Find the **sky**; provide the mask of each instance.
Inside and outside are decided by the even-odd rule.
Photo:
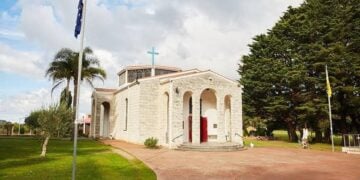
[[[99,59],[102,67],[106,70],[108,77],[104,82],[98,81],[94,82],[95,87],[110,88],[117,88],[117,72],[129,65],[138,65],[151,64],[151,56],[145,52],[154,47],[159,54],[155,60],[155,64],[178,67],[184,70],[196,68],[203,70],[210,69],[236,81],[240,78],[236,71],[242,56],[248,54],[249,50],[248,44],[252,42],[253,37],[272,28],[289,6],[298,7],[304,0],[228,0],[224,1],[212,0],[171,0],[88,0],[87,8],[84,45],[92,48]],[[16,122],[23,122],[25,117],[32,111],[57,102],[62,86],[51,94],[52,83],[45,75],[45,71],[57,51],[64,47],[79,51],[80,41],[74,37],[74,31],[78,0],[1,0],[0,5],[0,119]],[[92,88],[84,82],[81,86],[80,105],[80,114],[88,114],[92,111],[90,107]]]

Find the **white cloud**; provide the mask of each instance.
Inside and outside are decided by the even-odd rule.
[[[60,88],[54,91],[51,96],[50,86],[45,88],[41,88],[31,91],[23,92],[13,95],[6,97],[0,97],[0,119],[4,119],[9,120],[15,122],[19,121],[19,118],[23,123],[24,117],[29,115],[31,111],[41,109],[39,108],[45,107],[49,105],[58,103],[59,99],[59,95],[62,89]],[[80,115],[88,114],[90,111],[92,88],[84,83],[80,87]]]
[[[153,45],[160,53],[155,63],[171,66],[176,66],[186,69],[194,68],[205,69],[211,69],[233,79],[238,79],[237,69],[240,58],[248,52],[248,44],[252,42],[252,37],[260,33],[264,33],[272,27],[289,5],[297,6],[304,0],[260,0],[256,1],[248,0],[237,0],[219,1],[215,0],[201,1],[180,0],[170,1],[163,0],[147,1],[131,1],[88,0],[86,26],[85,45],[92,47],[99,58],[108,75],[108,79],[104,83],[96,82],[96,86],[103,87],[113,87],[117,85],[117,72],[126,65],[139,64],[150,64],[150,58],[146,53]],[[13,72],[23,74],[29,74],[35,77],[42,77],[45,69],[56,51],[63,47],[68,47],[75,50],[79,49],[79,41],[73,37],[77,7],[77,1],[49,0],[22,0],[16,5],[22,12],[16,17],[11,17],[6,14],[1,17],[13,22],[18,21],[16,28],[8,28],[0,27],[0,35],[6,36],[23,37],[24,41],[39,49],[35,52],[14,49],[0,41],[0,71]],[[81,113],[90,113],[90,98],[92,89],[83,84],[81,96]],[[3,109],[8,99],[1,98],[0,105]],[[20,94],[17,98],[29,99],[31,97]],[[28,111],[33,106],[29,105]]]
[[[104,83],[98,80],[98,81],[93,84],[97,86],[102,86],[112,88],[117,86],[117,74],[124,66],[120,63],[119,58],[114,54],[116,53],[110,53],[112,52],[102,49],[96,49],[94,52],[94,53],[101,61],[101,67],[105,69],[106,69],[107,75],[107,77]]]
[[[0,29],[0,37],[4,38],[13,39],[21,39],[25,37],[25,35],[23,33],[10,30],[6,29]]]
[[[35,110],[47,105],[51,104],[51,98],[49,89],[41,88],[34,91],[21,93],[16,95],[7,97],[1,100],[0,103],[0,110],[1,118],[6,119],[13,121],[17,121],[21,118],[23,122],[24,117],[28,115],[33,110]]]
[[[41,59],[41,55],[37,53],[33,52],[29,52],[17,50],[10,47],[6,45],[0,43],[0,71],[10,72],[34,77],[36,78],[43,77],[43,72],[44,74],[41,64],[42,64]]]
[[[26,4],[22,6],[22,10],[20,18],[20,27],[24,34],[27,39],[35,44],[39,44],[44,50],[48,50],[55,51],[63,47],[75,48],[76,40],[67,34],[70,34],[61,23],[56,19],[54,10],[56,11],[52,6],[39,4],[30,4],[24,3]]]

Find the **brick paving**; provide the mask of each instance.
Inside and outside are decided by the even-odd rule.
[[[139,159],[155,171],[158,179],[253,179],[322,179],[333,179],[360,180],[360,155],[354,155],[337,152],[333,153],[313,150],[296,149],[286,148],[256,148],[232,152],[204,152],[186,151],[170,150],[166,148],[154,149],[148,149],[141,145],[137,145],[116,140],[105,140],[102,142],[125,151]]]

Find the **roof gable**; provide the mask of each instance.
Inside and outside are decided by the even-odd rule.
[[[214,76],[220,78],[218,79],[222,79],[228,82],[233,84],[238,85],[238,82],[235,81],[230,79],[215,72],[211,70],[207,70],[205,71],[200,71],[196,73],[191,74],[187,74],[180,76],[176,77],[172,77],[165,79],[167,80],[162,79],[163,84],[164,83],[170,81],[181,79],[192,77],[201,76],[201,75],[210,74]]]

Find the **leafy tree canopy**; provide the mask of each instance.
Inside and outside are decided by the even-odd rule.
[[[343,133],[354,132],[360,132],[360,4],[358,0],[306,0],[300,7],[296,8],[289,7],[279,21],[265,34],[260,34],[253,38],[254,42],[249,45],[250,53],[242,57],[238,71],[241,77],[240,82],[243,86],[243,96],[245,120],[250,120],[256,118],[266,120],[267,125],[281,124],[287,128],[290,140],[297,141],[296,129],[306,126],[310,127],[316,132],[317,140],[323,141],[322,132],[328,135],[326,125],[327,119],[327,103],[325,73],[325,65],[328,66],[331,85],[333,92],[332,102],[333,107],[335,131]]]

